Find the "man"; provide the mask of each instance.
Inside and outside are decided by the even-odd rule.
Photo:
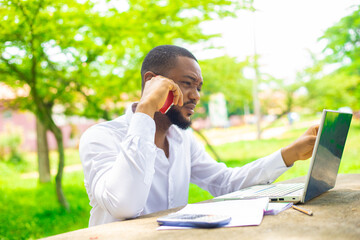
[[[187,204],[188,197],[189,183],[192,182],[216,196],[231,192],[246,187],[257,184],[269,184],[284,172],[297,160],[310,158],[317,133],[317,127],[312,127],[302,136],[292,144],[266,157],[248,164],[240,168],[227,168],[225,164],[216,162],[206,152],[204,148],[194,137],[191,132],[184,130],[191,125],[191,117],[200,98],[200,93],[203,83],[200,67],[196,59],[190,52],[183,48],[170,45],[163,45],[155,48],[148,53],[144,60],[141,71],[142,79],[142,95],[140,101],[129,107],[124,115],[111,121],[98,124],[88,129],[83,135],[80,142],[80,155],[84,170],[86,188],[92,207],[89,226],[125,219]],[[165,115],[159,112],[171,90],[174,94],[174,105]]]

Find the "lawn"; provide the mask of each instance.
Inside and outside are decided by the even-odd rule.
[[[38,179],[22,179],[20,174],[2,163],[0,169],[2,173],[0,179],[0,193],[2,196],[0,199],[0,240],[11,239],[36,239],[82,228],[87,227],[90,208],[83,182],[83,174],[81,171],[64,174],[64,192],[70,204],[70,210],[66,211],[59,207],[56,197],[54,182],[47,184],[38,184]]]
[[[24,154],[24,161],[19,164],[15,164],[7,162],[0,162],[0,240],[11,239],[35,239],[87,227],[90,208],[83,182],[83,175],[82,171],[68,172],[64,174],[63,188],[71,207],[69,211],[65,211],[58,206],[55,192],[54,181],[49,184],[38,184],[37,178],[23,179],[21,174],[36,170],[36,154]],[[258,158],[265,156],[282,147],[290,143],[306,130],[305,128],[295,128],[278,138],[255,141],[243,141],[221,145],[215,147],[225,163],[230,167],[234,167],[241,166]],[[340,168],[340,173],[360,173],[360,167],[358,143],[360,142],[360,122],[353,120],[342,161]],[[295,177],[301,176],[306,174],[309,161],[302,161],[296,163],[294,167],[281,176],[277,181],[285,180]],[[205,191],[192,184],[190,187],[189,200],[190,203],[197,202],[213,197]],[[71,149],[66,149],[67,165],[80,163],[77,150]],[[52,152],[52,166],[56,168],[56,154]]]

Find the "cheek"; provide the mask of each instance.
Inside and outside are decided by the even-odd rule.
[[[187,91],[183,88],[185,87],[183,87],[179,85],[178,85],[183,95],[185,95],[183,94]]]
[[[185,104],[186,100],[187,98],[188,100],[188,93],[189,91],[182,87],[180,87],[180,89],[183,95],[183,100]]]

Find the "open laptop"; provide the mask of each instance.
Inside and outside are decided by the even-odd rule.
[[[305,183],[285,184],[257,185],[214,198],[217,201],[225,200],[246,199],[265,197],[269,197],[271,202],[301,202],[303,203],[331,189],[335,186],[336,179],[352,117],[352,114],[343,112],[328,110],[323,110],[322,116],[317,136],[312,155],[309,169]]]

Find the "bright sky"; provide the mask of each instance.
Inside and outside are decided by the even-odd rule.
[[[227,19],[211,23],[204,24],[203,26],[205,33],[221,33],[223,37],[212,42],[216,46],[224,46],[224,49],[204,52],[197,52],[196,49],[191,49],[199,59],[210,58],[226,54],[231,56],[235,56],[242,60],[246,57],[254,54],[254,27],[255,25],[256,52],[261,55],[260,63],[261,67],[260,71],[291,82],[295,80],[296,72],[300,71],[311,64],[309,50],[319,54],[325,45],[317,40],[329,26],[330,27],[335,24],[343,17],[348,15],[353,12],[354,8],[352,6],[360,4],[360,0],[254,0],[254,7],[259,10],[255,15],[247,11],[241,11],[237,19]]]

